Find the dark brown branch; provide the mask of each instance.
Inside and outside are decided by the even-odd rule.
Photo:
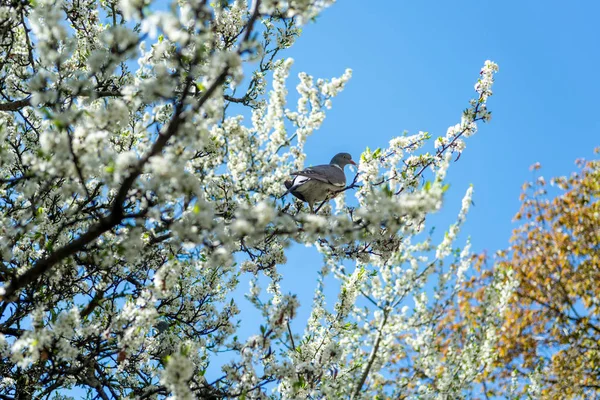
[[[99,305],[102,300],[104,295],[104,291],[98,291],[87,306],[82,311],[80,314],[81,318],[84,318],[94,311],[95,308]]]
[[[0,103],[0,111],[6,111],[8,112],[17,111],[25,107],[30,105],[30,100],[31,99],[27,98],[26,99],[18,100],[12,102],[4,103]]]
[[[254,0],[252,6],[252,13],[246,25],[246,30],[242,43],[248,41],[253,30],[254,23],[255,23],[260,14],[259,10],[260,6],[261,0]]]
[[[243,103],[247,100],[244,98],[238,98],[225,94],[224,97],[225,100],[230,102],[237,103]]]

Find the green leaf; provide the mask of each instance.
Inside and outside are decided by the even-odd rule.
[[[306,383],[303,377],[301,376],[300,376],[298,381],[294,382],[293,384],[293,388],[295,389],[304,388],[306,385]]]
[[[348,322],[341,328],[344,330],[349,330],[355,327],[355,324],[350,322]]]
[[[63,122],[58,119],[53,119],[52,122],[55,127],[60,130],[64,130],[66,127],[66,126]]]
[[[55,310],[51,308],[50,310],[51,318],[51,322],[56,322],[58,315],[58,314]]]
[[[367,272],[365,268],[363,267],[361,267],[359,271],[358,276],[359,279],[363,277],[366,273]]]
[[[40,110],[45,117],[49,119],[53,116],[52,115],[50,111],[47,107],[44,107],[40,109]]]

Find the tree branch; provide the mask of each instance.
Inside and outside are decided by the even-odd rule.
[[[0,104],[0,111],[5,111],[10,112],[17,111],[25,107],[30,105],[30,98],[26,98],[26,99],[11,101],[13,102],[1,103]]]
[[[368,360],[367,364],[364,369],[352,395],[351,399],[357,398],[360,394],[370,371],[375,360],[382,340],[383,334],[383,330],[387,321],[389,313],[389,308],[386,308],[383,313],[383,318],[379,327],[376,339]]]

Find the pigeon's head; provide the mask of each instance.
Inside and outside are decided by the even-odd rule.
[[[338,154],[334,156],[330,162],[330,164],[334,164],[337,165],[343,169],[347,164],[349,164],[356,165],[356,164],[352,159],[351,155],[348,153],[338,153]]]

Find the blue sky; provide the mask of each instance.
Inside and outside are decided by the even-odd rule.
[[[541,174],[547,177],[568,174],[575,170],[574,160],[580,157],[593,158],[593,148],[600,145],[600,115],[596,96],[600,88],[596,73],[599,63],[600,3],[588,1],[567,2],[545,1],[464,1],[456,2],[400,1],[374,2],[341,0],[323,13],[316,22],[307,25],[297,43],[282,55],[296,59],[288,84],[291,92],[297,81],[297,72],[304,71],[316,77],[340,76],[347,67],[354,69],[353,77],[344,91],[335,99],[322,128],[310,138],[306,147],[307,164],[324,164],[338,151],[348,151],[357,159],[365,147],[386,146],[389,140],[407,130],[411,133],[428,130],[434,138],[445,134],[447,127],[456,124],[474,93],[473,87],[484,60],[491,59],[500,65],[489,107],[493,113],[492,122],[480,126],[480,133],[467,140],[467,148],[458,162],[451,165],[447,179],[451,186],[442,210],[431,221],[442,234],[454,220],[460,208],[460,201],[470,183],[474,185],[474,203],[462,232],[458,246],[470,235],[474,252],[487,251],[491,254],[508,246],[514,224],[512,218],[518,210],[522,183],[534,177],[529,167],[537,161],[544,165]],[[282,290],[299,293],[302,306],[295,326],[301,330],[308,314],[321,258],[314,249],[295,246],[287,251],[289,263],[279,268],[284,276]]]

